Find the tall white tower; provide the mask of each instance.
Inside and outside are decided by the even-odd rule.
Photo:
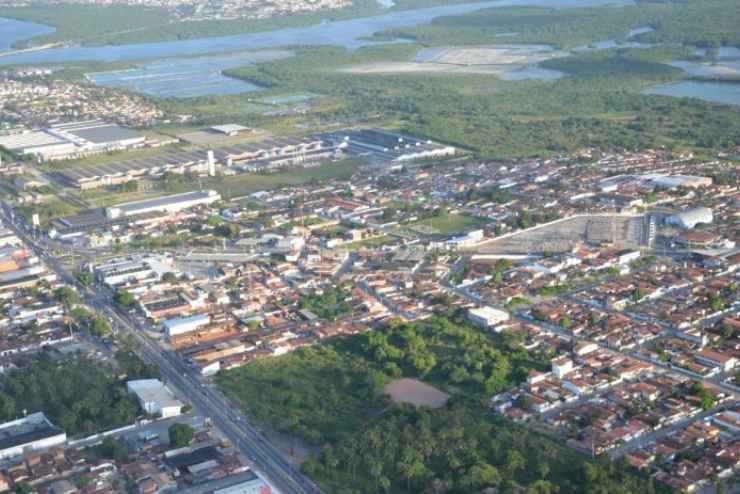
[[[216,176],[215,165],[215,159],[213,150],[209,150],[207,154],[208,168],[208,175],[212,177]]]

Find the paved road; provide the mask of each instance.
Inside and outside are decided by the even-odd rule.
[[[112,304],[109,292],[102,288],[94,291],[81,286],[56,258],[50,255],[34,241],[24,225],[10,222],[10,208],[3,202],[2,211],[6,225],[35,252],[38,257],[66,283],[77,288],[83,294],[85,302],[110,317],[116,330],[129,334],[138,344],[136,351],[145,362],[157,365],[173,391],[187,399],[198,413],[211,418],[216,425],[242,454],[250,460],[261,473],[283,494],[321,494],[321,489],[295,469],[274,446],[267,442],[258,430],[246,421],[234,406],[220,393],[203,384],[193,369],[188,368],[178,356],[171,352],[163,351],[145,332],[146,328],[133,317]]]
[[[713,415],[730,409],[734,409],[737,405],[737,401],[733,401],[726,403],[707,411],[704,411],[696,415],[679,420],[672,424],[651,431],[623,444],[622,446],[609,450],[608,453],[612,458],[618,458],[635,449],[645,446],[673,433],[686,428],[692,423],[703,420]]]

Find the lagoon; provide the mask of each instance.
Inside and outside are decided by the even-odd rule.
[[[31,22],[20,21],[14,19],[0,18],[0,51],[8,50],[15,42],[42,35],[49,34],[55,31],[55,28],[48,26]]]
[[[592,6],[633,4],[633,0],[494,0],[489,1],[448,5],[411,10],[395,11],[375,16],[323,23],[306,27],[290,28],[231,36],[164,42],[95,47],[66,47],[9,55],[0,58],[0,64],[12,64],[63,63],[73,61],[100,61],[104,62],[127,61],[232,52],[236,51],[304,45],[337,45],[352,49],[379,43],[366,39],[377,32],[426,24],[436,17],[469,13],[481,9],[514,6],[542,6],[563,8]],[[28,37],[36,35],[29,31]]]
[[[644,94],[669,96],[678,97],[689,97],[698,98],[709,102],[733,105],[740,105],[740,84],[724,82],[684,81],[682,82],[662,85],[651,88],[643,92]]]

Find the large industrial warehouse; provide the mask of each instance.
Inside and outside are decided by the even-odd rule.
[[[215,153],[217,158],[228,167],[232,167],[252,172],[266,171],[289,166],[297,166],[320,160],[333,158],[339,150],[331,141],[320,139],[303,139],[282,138],[268,140],[255,144],[238,144],[218,149]]]
[[[107,186],[120,184],[140,179],[146,176],[158,177],[168,172],[175,173],[190,173],[201,174],[210,173],[209,153],[203,149],[189,152],[172,151],[156,156],[145,158],[120,161],[91,166],[71,168],[60,171],[59,175],[69,184],[81,190],[87,190]]]
[[[142,145],[146,142],[146,137],[135,130],[124,128],[117,125],[99,120],[57,124],[42,130],[27,132],[0,137],[0,147],[20,155],[33,155],[40,161],[49,161],[83,157],[89,155],[130,148]]]
[[[193,207],[201,205],[207,205],[221,200],[220,194],[213,190],[205,190],[203,191],[195,191],[161,197],[153,199],[132,202],[120,204],[106,209],[106,216],[111,219],[122,217],[134,216],[154,212],[165,212],[169,213],[176,212]]]
[[[346,148],[347,153],[358,155],[369,155],[384,163],[400,163],[423,159],[430,159],[454,156],[457,151],[455,147],[434,142],[430,140],[423,140],[404,134],[389,131],[382,129],[374,128],[370,129],[362,129],[340,132],[330,135],[333,140]]]

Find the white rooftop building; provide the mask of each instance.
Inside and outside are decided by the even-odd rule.
[[[168,272],[177,272],[173,267],[171,258],[161,255],[153,255],[149,256],[135,256],[111,259],[94,267],[94,269],[97,279],[101,282],[109,286],[113,287],[130,283],[135,283],[147,280],[155,281],[161,279],[162,275]]]
[[[109,219],[113,219],[128,216],[132,216],[154,212],[173,213],[201,205],[207,205],[221,200],[221,195],[217,192],[213,190],[204,190],[171,195],[147,200],[125,203],[110,207],[106,209],[106,215]]]
[[[16,420],[0,424],[0,461],[22,455],[32,451],[43,450],[66,443],[67,438],[65,431],[53,425],[41,411]]]
[[[197,329],[210,323],[210,316],[206,314],[199,314],[194,316],[169,319],[163,322],[164,329],[168,337],[170,337],[186,333],[197,330]]]
[[[468,310],[468,319],[475,324],[483,328],[492,328],[500,324],[509,320],[509,315],[507,312],[490,307],[486,306],[479,308],[472,308]]]
[[[247,127],[235,124],[226,124],[209,127],[212,131],[224,134],[230,136],[234,136],[240,133],[250,131],[251,129]]]
[[[18,154],[33,155],[43,161],[69,158],[74,156],[92,154],[130,148],[143,145],[146,141],[146,137],[137,131],[99,120],[90,120],[86,121],[55,124],[42,130],[24,132],[0,137],[0,146]]]
[[[713,220],[713,215],[712,210],[706,207],[700,207],[684,211],[680,213],[669,216],[665,221],[669,224],[674,225],[684,229],[692,229],[697,225],[701,223],[710,224]]]
[[[650,175],[646,178],[657,187],[671,189],[678,187],[688,187],[692,188],[710,186],[713,184],[712,178],[700,176],[682,175]]]
[[[142,379],[127,382],[127,390],[136,396],[142,409],[147,413],[157,415],[163,418],[171,417],[180,415],[183,405],[163,383],[156,379]]]

